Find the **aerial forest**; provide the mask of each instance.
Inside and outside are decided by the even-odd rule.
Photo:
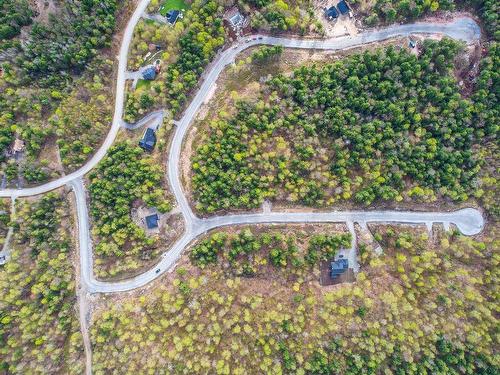
[[[305,256],[314,236],[329,237],[296,228],[284,238],[277,229],[243,229],[234,233],[217,232],[197,244],[180,262],[175,272],[153,289],[117,302],[110,301],[107,308],[97,313],[92,331],[95,374],[104,374],[120,366],[122,373],[132,374],[138,371],[174,374],[212,373],[223,374],[268,373],[279,374],[369,374],[387,373],[400,374],[496,374],[499,370],[497,353],[495,287],[498,281],[498,241],[488,236],[477,240],[438,230],[431,239],[425,228],[378,226],[372,230],[384,250],[379,256],[368,243],[361,243],[361,269],[356,283],[322,290],[316,281],[317,273],[290,262],[272,261],[270,249],[292,247],[297,258]],[[200,258],[200,248],[216,247],[217,261],[212,256]],[[242,272],[247,259],[254,259],[255,273]],[[287,243],[291,237],[296,246]],[[327,235],[340,235],[329,230]]]
[[[171,210],[171,205],[166,196],[162,169],[151,156],[147,155],[141,148],[128,142],[121,142],[112,147],[107,155],[89,175],[90,211],[93,222],[92,232],[97,240],[94,248],[95,260],[95,271],[98,278],[120,277],[125,273],[138,270],[144,265],[157,257],[162,249],[159,236],[147,236],[145,230],[138,221],[133,220],[131,212],[134,205],[155,208],[161,213],[165,213]]]
[[[90,155],[108,129],[109,113],[113,100],[109,86],[112,82],[112,64],[102,51],[111,46],[111,37],[116,25],[115,18],[118,6],[115,0],[56,2],[56,14],[51,13],[42,19],[32,3],[23,1],[4,1],[0,3],[1,15],[0,44],[0,159],[2,175],[6,177],[7,184],[20,184],[27,185],[43,182],[79,167]],[[61,119],[61,111],[66,111],[69,103],[80,109],[81,121],[73,119],[70,114],[66,114],[66,119]],[[16,139],[22,141],[25,146],[21,157],[13,157],[10,153]],[[97,123],[95,131],[89,133],[88,128],[94,125],[93,113],[100,113],[103,124]],[[58,146],[61,150],[62,163],[58,163]],[[24,27],[24,33],[20,33],[20,27]],[[62,127],[61,121],[67,121]],[[100,110],[95,110],[97,103]]]
[[[277,74],[269,80],[256,98],[236,102],[236,111],[227,118],[216,117],[210,121],[208,135],[202,139],[192,160],[194,193],[198,210],[209,213],[226,209],[257,207],[266,199],[310,206],[329,206],[340,201],[352,201],[365,206],[381,201],[434,201],[443,196],[458,202],[467,200],[476,191],[474,185],[480,166],[472,150],[478,125],[486,132],[494,131],[488,120],[476,124],[475,117],[483,115],[473,101],[462,97],[453,73],[454,62],[462,47],[456,42],[446,39],[440,42],[426,41],[419,56],[392,47],[357,54],[324,66],[301,67],[288,76]]]
[[[33,202],[25,200],[17,201],[17,213],[13,221],[14,233],[9,261],[0,268],[0,372],[10,374],[47,373],[81,374],[84,368],[82,338],[76,308],[75,274],[73,265],[74,245],[72,238],[71,220],[67,198],[60,192],[48,194]]]

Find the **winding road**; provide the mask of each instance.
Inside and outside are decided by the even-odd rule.
[[[143,286],[171,269],[180,256],[183,250],[199,236],[218,227],[233,225],[269,223],[300,223],[345,222],[350,230],[355,222],[364,225],[369,222],[412,223],[430,226],[434,223],[443,223],[446,227],[453,223],[464,235],[473,235],[479,233],[484,225],[484,219],[478,210],[470,208],[448,213],[399,211],[342,211],[299,213],[269,212],[213,217],[207,219],[199,218],[192,212],[180,181],[179,164],[183,140],[201,105],[206,101],[220,74],[226,66],[233,63],[238,54],[249,47],[261,44],[278,45],[289,48],[325,50],[341,50],[413,34],[437,34],[471,43],[478,40],[481,36],[480,27],[470,18],[458,18],[451,22],[441,24],[424,22],[405,25],[397,25],[377,30],[372,30],[353,36],[317,40],[307,39],[281,38],[262,35],[250,36],[219,53],[215,59],[207,68],[200,87],[179,121],[175,121],[175,128],[168,159],[168,178],[170,186],[185,221],[185,231],[182,237],[167,251],[163,254],[159,263],[152,269],[131,279],[117,282],[105,282],[94,279],[93,270],[92,242],[90,235],[86,192],[83,182],[84,175],[97,165],[112,145],[120,127],[135,129],[149,122],[160,123],[164,114],[162,110],[151,113],[135,124],[126,124],[122,119],[124,103],[125,83],[127,76],[127,56],[134,28],[146,9],[149,0],[141,0],[125,30],[119,56],[115,107],[112,125],[101,147],[83,167],[72,173],[42,185],[24,189],[0,189],[0,197],[9,197],[13,198],[38,195],[66,185],[71,186],[76,197],[80,254],[81,279],[86,290],[91,293],[108,293],[128,291]]]

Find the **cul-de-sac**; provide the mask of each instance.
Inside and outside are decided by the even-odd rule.
[[[491,0],[0,0],[0,374],[113,375],[171,374],[384,375],[500,375],[499,297],[500,279],[500,1]]]

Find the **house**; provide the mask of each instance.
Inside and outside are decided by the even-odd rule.
[[[169,24],[174,25],[181,14],[180,10],[170,10],[166,13],[166,17]]]
[[[334,5],[325,11],[325,17],[330,20],[338,18],[338,12]]]
[[[238,34],[242,29],[246,26],[247,22],[246,18],[242,15],[237,7],[233,7],[227,11],[224,15],[224,19],[229,25],[234,33]]]
[[[348,269],[348,260],[344,258],[339,258],[338,260],[331,262],[330,267],[330,276],[333,280],[334,279],[338,278],[341,274],[345,273]]]
[[[147,228],[149,229],[153,229],[158,228],[158,225],[159,217],[157,213],[150,215],[145,218]]]
[[[337,7],[341,14],[344,15],[350,12],[350,9],[348,5],[345,0],[341,0],[337,5]]]
[[[157,68],[154,66],[148,66],[147,68],[142,71],[142,75],[143,79],[148,80],[154,80],[156,77],[157,72]]]
[[[153,151],[154,147],[156,143],[156,135],[154,130],[150,128],[147,128],[144,133],[140,141],[139,142],[139,146],[145,150],[150,152]]]
[[[236,12],[228,19],[230,24],[233,28],[234,29],[240,28],[243,24],[244,20],[244,18],[241,13],[240,14],[238,10],[236,10]]]

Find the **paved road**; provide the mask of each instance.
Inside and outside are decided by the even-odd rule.
[[[180,181],[179,162],[183,140],[191,124],[194,120],[197,112],[206,99],[224,67],[234,62],[237,55],[249,47],[261,44],[280,45],[285,47],[326,50],[336,50],[352,48],[368,43],[378,42],[392,38],[418,33],[425,34],[441,34],[470,43],[480,39],[481,33],[479,26],[471,18],[459,18],[452,22],[443,24],[425,23],[417,23],[406,25],[396,25],[384,29],[364,32],[353,37],[349,36],[330,39],[318,40],[289,39],[256,35],[248,37],[242,42],[226,50],[207,68],[203,83],[195,96],[185,111],[181,120],[177,122],[168,161],[168,175],[172,191],[185,217],[188,226],[194,217],[185,195],[182,190],[182,185]]]
[[[337,50],[351,48],[365,44],[417,33],[424,34],[442,34],[452,38],[470,42],[480,39],[480,27],[470,18],[463,17],[449,23],[417,23],[406,25],[397,25],[378,30],[367,31],[352,37],[342,37],[330,39],[316,40],[289,39],[254,35],[226,50],[209,66],[203,83],[179,122],[172,144],[172,149],[169,155],[169,177],[173,188],[173,192],[181,207],[182,211],[187,213],[188,217],[193,217],[192,213],[183,194],[177,173],[182,141],[199,108],[205,100],[215,82],[225,66],[234,62],[235,56],[245,49],[255,45],[262,44],[281,45],[285,47],[327,50]],[[125,29],[119,55],[119,62],[117,78],[115,107],[112,125],[108,134],[100,148],[84,166],[74,172],[42,185],[34,187],[21,189],[0,189],[0,197],[18,197],[38,195],[50,191],[67,184],[73,180],[83,176],[96,166],[111,146],[119,130],[123,123],[122,118],[124,104],[127,58],[129,48],[134,28],[148,4],[148,0],[141,0]]]
[[[141,0],[129,21],[125,29],[119,54],[117,57],[119,61],[118,67],[116,89],[115,107],[112,125],[102,145],[86,164],[74,172],[42,185],[30,188],[18,189],[4,189],[0,190],[0,197],[20,197],[38,195],[58,188],[86,174],[97,165],[100,160],[104,157],[108,149],[111,147],[122,124],[122,118],[124,103],[126,73],[128,52],[134,29],[142,14],[145,10],[150,0]]]
[[[166,110],[159,110],[150,113],[135,123],[131,124],[124,121],[122,121],[122,126],[127,129],[132,130],[138,129],[147,124],[149,125],[147,126],[156,130],[162,123],[165,116]]]
[[[234,62],[236,55],[248,47],[260,44],[280,45],[291,48],[302,48],[328,50],[337,50],[355,47],[364,44],[416,33],[433,34],[443,34],[453,38],[471,42],[480,38],[480,28],[471,18],[461,18],[446,24],[417,23],[409,25],[398,25],[379,30],[369,31],[356,36],[322,40],[287,39],[257,35],[250,37],[219,54],[206,70],[201,86],[180,120],[176,125],[168,161],[168,175],[172,191],[185,218],[185,233],[162,258],[157,266],[141,275],[125,281],[111,283],[98,281],[93,277],[92,254],[92,245],[89,230],[88,214],[85,189],[81,178],[102,159],[113,142],[120,127],[125,124],[122,120],[126,74],[127,55],[134,28],[150,0],[142,0],[132,16],[125,31],[119,57],[115,110],[111,128],[102,146],[92,158],[79,170],[43,185],[25,189],[8,189],[0,190],[0,197],[17,197],[41,194],[67,184],[73,188],[76,198],[79,234],[81,278],[89,292],[100,292],[104,293],[126,291],[145,285],[163,273],[171,269],[183,251],[194,239],[210,230],[223,226],[243,224],[280,223],[345,222],[351,230],[354,221],[364,225],[368,222],[421,223],[429,226],[436,222],[441,222],[447,225],[454,224],[465,234],[470,235],[478,233],[484,226],[483,218],[479,211],[471,208],[449,213],[382,211],[337,211],[318,213],[289,213],[267,212],[258,214],[232,215],[203,219],[197,218],[192,211],[182,190],[179,172],[179,164],[181,148],[184,137],[198,110],[207,98],[224,67]],[[158,114],[150,114],[140,121],[138,127],[155,118]]]

